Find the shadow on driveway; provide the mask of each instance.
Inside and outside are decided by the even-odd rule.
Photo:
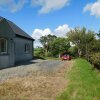
[[[31,60],[29,61],[25,61],[16,63],[15,66],[15,67],[25,65],[30,65],[38,63],[38,62],[33,61],[35,60]]]

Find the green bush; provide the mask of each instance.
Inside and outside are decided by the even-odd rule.
[[[52,57],[53,55],[51,52],[47,52],[46,57]]]
[[[44,56],[44,52],[42,48],[36,48],[34,51],[34,56]]]
[[[71,55],[75,57],[78,56],[78,50],[76,46],[72,46],[74,47],[70,47],[68,50],[68,51]]]
[[[91,55],[90,60],[91,63],[96,67],[100,69],[100,51],[99,53],[95,53]]]

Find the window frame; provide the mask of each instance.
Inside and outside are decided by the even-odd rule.
[[[8,43],[6,38],[0,38],[1,41],[2,39],[6,41],[4,45],[6,45],[3,47],[6,47],[4,52],[0,51],[0,54],[7,54],[7,47],[8,47],[7,43]]]
[[[25,44],[25,53],[30,53],[30,44]]]

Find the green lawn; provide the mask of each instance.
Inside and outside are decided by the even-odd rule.
[[[92,67],[86,60],[82,59],[76,59],[74,64],[70,71],[66,73],[66,79],[69,79],[68,85],[64,92],[59,96],[58,95],[57,100],[100,100],[100,73],[96,70],[92,70]]]

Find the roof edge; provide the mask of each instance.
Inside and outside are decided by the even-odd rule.
[[[0,22],[5,21],[6,21],[9,26],[16,36],[17,36],[28,39],[35,41],[35,39],[33,38],[22,29],[14,23],[11,21],[5,18],[0,16],[0,20],[1,18]],[[8,23],[10,22],[13,23],[13,24],[25,33],[30,37],[24,36],[19,34],[19,35],[15,33],[13,29],[12,30],[12,26]]]
[[[35,41],[35,39],[26,37],[16,34],[17,37],[19,37],[30,40]]]

